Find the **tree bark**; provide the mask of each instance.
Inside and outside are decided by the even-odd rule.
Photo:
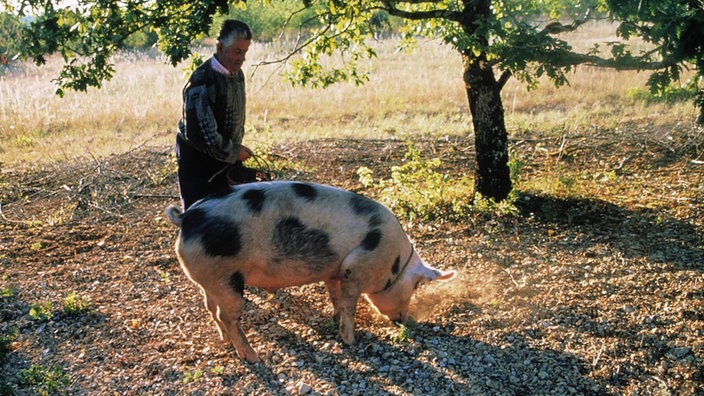
[[[500,93],[503,83],[499,83],[495,78],[492,65],[488,63],[484,53],[475,54],[476,48],[462,53],[463,69],[463,77],[475,134],[475,147],[476,155],[474,192],[498,202],[504,200],[512,189],[508,160],[508,140],[504,118],[504,111]],[[482,46],[489,46],[489,34],[485,29],[492,17],[491,0],[462,0],[464,6],[460,23],[468,37],[473,37]]]
[[[512,190],[512,185],[508,163],[508,138],[504,118],[504,110],[500,94],[501,88],[494,75],[492,67],[486,61],[467,55],[463,55],[464,79],[475,135],[476,164],[475,169],[475,194],[478,193],[497,202],[504,200]]]

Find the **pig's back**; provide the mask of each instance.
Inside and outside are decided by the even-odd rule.
[[[278,181],[246,184],[234,187],[228,195],[208,200],[199,205],[218,217],[229,218],[240,224],[243,230],[243,237],[261,245],[278,235],[295,233],[312,236],[324,234],[338,253],[352,249],[361,243],[374,243],[384,239],[397,241],[398,237],[405,236],[395,216],[384,206],[377,202],[352,192],[326,185],[288,181]]]

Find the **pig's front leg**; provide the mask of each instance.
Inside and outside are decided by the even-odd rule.
[[[343,280],[341,284],[341,295],[339,303],[339,335],[345,344],[350,345],[354,344],[355,340],[355,326],[354,319],[357,303],[361,295],[360,285],[355,282],[349,282]]]
[[[372,268],[373,264],[369,262],[374,258],[365,246],[360,246],[348,254],[343,261],[341,267],[339,277],[340,281],[339,292],[339,299],[336,310],[339,314],[339,335],[345,344],[350,345],[354,344],[355,340],[355,328],[354,319],[357,303],[363,291],[369,275],[368,271],[364,271],[363,268]],[[336,297],[331,294],[334,303]]]
[[[355,329],[354,318],[356,310],[356,306],[361,294],[357,285],[349,283],[345,284],[339,280],[326,281],[326,286],[334,308],[333,318],[338,326],[338,334],[345,344],[350,345],[354,344],[355,340]]]

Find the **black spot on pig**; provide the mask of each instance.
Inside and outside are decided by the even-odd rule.
[[[360,245],[364,250],[371,251],[375,250],[379,244],[381,240],[382,236],[381,231],[377,229],[374,229],[367,233],[367,234],[363,240]]]
[[[373,214],[369,219],[369,226],[373,228],[373,227],[377,227],[380,226],[383,222],[381,218],[378,214]]]
[[[351,193],[351,197],[349,202],[352,209],[355,214],[361,217],[368,216],[368,223],[370,228],[375,228],[380,226],[383,222],[380,212],[381,205],[376,202],[356,193]]]
[[[400,267],[400,256],[397,256],[397,257],[391,269],[393,275],[394,275],[398,274]]]
[[[229,285],[237,294],[242,295],[244,294],[244,289],[245,285],[244,282],[244,278],[241,272],[235,272],[230,276],[229,281]]]
[[[186,211],[183,216],[182,228],[181,231],[184,242],[197,238],[199,238],[206,253],[211,256],[235,256],[240,252],[242,245],[240,230],[238,224],[227,218],[210,215],[207,210],[196,207]]]
[[[331,261],[335,260],[337,256],[330,245],[330,239],[328,234],[321,230],[314,228],[309,228],[296,217],[288,217],[279,221],[275,226],[272,238],[273,245],[278,256],[294,260],[298,260],[310,266],[314,270],[320,270]]]
[[[307,201],[314,201],[317,197],[317,190],[312,185],[305,183],[293,183],[292,186],[295,194],[300,197],[305,199]]]
[[[355,214],[362,216],[365,215],[374,215],[378,213],[379,208],[379,204],[361,195],[355,193],[351,193],[350,205]]]
[[[242,197],[246,202],[251,211],[256,213],[260,213],[263,207],[265,200],[265,192],[261,189],[251,189],[246,191],[245,191]]]

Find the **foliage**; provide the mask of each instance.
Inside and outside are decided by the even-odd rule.
[[[63,302],[63,313],[69,316],[78,316],[90,312],[92,308],[90,301],[74,292],[70,292],[66,297]]]
[[[475,212],[498,216],[517,216],[520,214],[520,210],[515,205],[515,198],[516,192],[513,190],[512,198],[507,199],[497,202],[494,199],[485,197],[480,193],[476,193],[473,200],[474,204],[473,208]]]
[[[371,169],[361,166],[357,171],[360,182],[367,188],[372,187],[380,191],[380,201],[397,214],[410,220],[420,219],[425,220],[443,219],[448,220],[459,219],[465,217],[470,209],[466,191],[471,188],[471,180],[465,176],[457,178],[453,178],[448,174],[439,173],[436,169],[443,163],[438,159],[425,160],[421,157],[419,149],[409,142],[404,157],[404,164],[391,167],[391,178],[375,182]]]
[[[8,301],[14,296],[15,292],[13,288],[9,287],[5,288],[0,290],[0,302],[4,302]]]
[[[184,384],[191,383],[200,382],[203,378],[203,374],[202,370],[198,369],[192,372],[188,371],[184,372],[184,376],[183,381]]]
[[[19,330],[15,327],[11,327],[10,329],[0,332],[0,359],[3,359],[6,354],[11,350],[11,344],[16,341],[18,334]]]
[[[409,341],[413,339],[413,330],[415,325],[411,321],[404,323],[398,324],[398,330],[397,334],[393,337],[393,341],[397,343],[404,343]]]
[[[72,2],[66,5],[61,2],[32,0],[17,1],[2,1],[4,9],[28,20],[22,35],[21,51],[23,56],[30,58],[38,65],[46,64],[46,56],[58,52],[66,62],[55,81],[60,86],[56,94],[63,95],[65,89],[84,91],[89,87],[100,87],[103,81],[111,79],[115,72],[109,58],[118,50],[129,46],[130,36],[142,34],[156,34],[159,49],[166,54],[174,65],[188,57],[190,53],[189,44],[207,33],[216,11],[227,12],[228,6],[227,1],[216,1],[196,2],[177,0],[158,2],[129,1],[123,2]]]
[[[124,44],[125,48],[136,49],[145,49],[149,48],[153,46],[157,43],[158,39],[158,35],[154,32],[147,28],[144,28],[131,34],[126,38]]]
[[[217,365],[211,369],[211,373],[217,376],[221,376],[225,373],[225,369],[224,367],[220,365]]]
[[[210,30],[210,36],[215,37],[223,19],[232,18],[241,20],[249,25],[257,41],[269,42],[290,36],[294,37],[307,34],[314,27],[320,26],[320,22],[315,18],[318,6],[314,5],[307,7],[301,0],[284,0],[276,2],[250,1],[231,8],[228,14],[216,16]]]
[[[704,2],[697,0],[672,1],[644,0],[636,3],[625,0],[607,0],[614,19],[621,21],[617,34],[625,39],[636,37],[652,44],[653,49],[643,50],[639,53],[633,53],[619,45],[612,45],[612,52],[616,58],[637,64],[639,67],[656,70],[650,76],[648,83],[652,94],[665,95],[673,81],[679,81],[682,71],[690,64],[695,64],[698,76],[686,87],[691,93],[700,109],[699,123],[704,123],[704,87],[702,83],[704,78]]]
[[[51,320],[53,313],[53,304],[50,302],[46,302],[42,304],[38,303],[32,305],[29,310],[29,314],[30,318],[38,322],[45,322]]]
[[[0,378],[0,395],[7,396],[11,396],[16,394],[13,387],[8,383],[6,381],[4,378]]]
[[[519,193],[515,190],[504,200],[498,202],[477,192],[471,201],[467,197],[466,191],[471,187],[471,180],[466,177],[454,178],[435,170],[442,166],[442,161],[436,158],[429,160],[423,159],[419,149],[409,142],[403,165],[391,167],[391,179],[376,181],[372,170],[367,167],[357,168],[357,175],[360,182],[364,187],[379,190],[379,200],[390,208],[398,215],[411,220],[436,221],[440,219],[444,221],[461,221],[471,214],[484,214],[501,217],[510,216],[518,216],[520,212],[516,205]],[[508,163],[512,171],[513,183],[517,184],[523,162],[514,158]]]
[[[8,58],[13,56],[20,50],[17,38],[21,36],[21,22],[16,16],[6,13],[0,13],[0,56],[2,56],[2,60],[0,63],[0,67],[8,63]]]
[[[635,100],[640,100],[651,103],[657,102],[668,103],[682,102],[696,100],[698,96],[696,89],[697,83],[693,80],[691,80],[685,84],[679,85],[668,85],[654,91],[641,88],[630,89],[627,93],[629,97]]]
[[[342,4],[330,3],[321,18],[326,22],[310,39],[305,50],[305,56],[292,63],[293,69],[288,76],[295,83],[324,87],[341,80],[351,80],[356,83],[364,82],[367,77],[350,71],[361,57],[372,58],[376,55],[368,44],[376,28],[369,22],[380,8],[402,22],[399,29],[404,36],[404,47],[413,50],[415,37],[422,36],[440,38],[461,54],[484,59],[497,66],[503,74],[501,82],[512,75],[534,88],[541,76],[546,76],[558,86],[568,85],[568,75],[576,65],[583,64],[621,69],[655,70],[650,81],[652,91],[662,90],[670,83],[679,79],[681,67],[704,60],[704,46],[695,43],[704,42],[702,7],[696,0],[680,3],[673,0],[660,7],[658,1],[652,0],[653,17],[640,21],[639,9],[625,7],[619,8],[615,1],[590,0],[576,3],[558,0],[527,1],[517,0],[475,2],[490,5],[485,9],[471,9],[471,3],[459,3],[441,0],[421,3],[401,1],[380,2],[359,0]],[[622,22],[618,32],[623,40],[602,42],[580,52],[560,38],[560,34],[576,30],[585,23],[605,15]],[[635,31],[644,36],[655,48],[646,50],[631,47],[624,41],[631,38]],[[340,66],[325,67],[323,58],[337,52],[348,55],[349,64],[345,62]],[[696,91],[701,91],[701,82],[689,87]],[[691,33],[691,41],[684,33]]]
[[[50,368],[46,368],[35,364],[30,367],[31,368],[20,370],[20,377],[23,383],[33,386],[38,393],[42,395],[49,395],[59,393],[62,389],[70,384],[70,379],[68,374],[64,373],[63,369],[59,366],[54,366]]]

